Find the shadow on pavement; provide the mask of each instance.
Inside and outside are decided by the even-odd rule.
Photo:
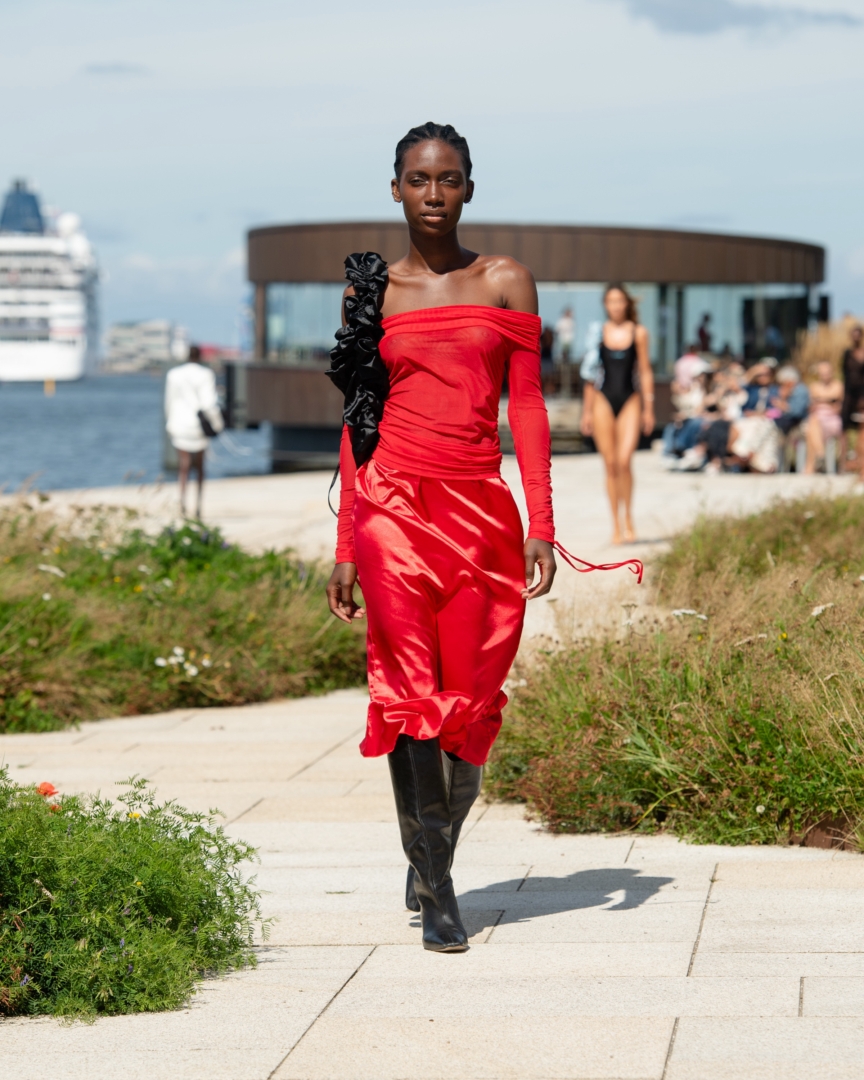
[[[511,923],[564,912],[589,908],[603,908],[611,912],[635,909],[656,895],[663,886],[673,882],[675,878],[642,875],[638,869],[622,868],[601,868],[579,871],[563,877],[528,877],[524,879],[513,879],[459,894],[459,907],[505,910],[499,924]]]

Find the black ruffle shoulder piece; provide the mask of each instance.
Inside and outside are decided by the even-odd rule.
[[[345,398],[343,417],[351,432],[353,456],[358,467],[369,459],[377,444],[379,436],[378,427],[389,390],[389,376],[378,347],[384,333],[381,323],[381,301],[388,278],[387,264],[376,252],[350,254],[345,260],[346,277],[354,289],[354,295],[345,298],[344,306],[347,325],[336,331],[337,344],[330,353],[331,367],[326,373]]]

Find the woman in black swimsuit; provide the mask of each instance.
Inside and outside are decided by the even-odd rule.
[[[854,325],[851,331],[850,347],[844,352],[842,363],[844,386],[844,393],[841,411],[843,431],[841,462],[846,463],[847,432],[855,429],[858,433],[856,447],[857,465],[861,481],[864,482],[864,329],[859,325]]]
[[[631,458],[639,442],[640,432],[650,436],[654,429],[654,381],[649,356],[649,340],[647,330],[638,323],[635,302],[622,284],[609,285],[604,295],[604,305],[608,318],[603,328],[599,349],[599,365],[595,381],[585,381],[581,432],[593,439],[605,462],[608,495],[613,515],[613,544],[621,543],[620,508],[624,510],[624,541],[631,542],[636,539],[631,514],[632,486]]]

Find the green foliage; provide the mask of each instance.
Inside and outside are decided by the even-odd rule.
[[[251,881],[244,881],[238,866],[255,855],[253,847],[230,840],[209,816],[189,812],[173,802],[157,804],[145,781],[132,779],[117,805],[101,798],[55,797],[56,793],[18,786],[0,769],[0,1014],[47,1014],[77,1016],[175,1009],[188,1000],[197,978],[255,962],[251,948],[254,925],[260,921],[259,899]]]
[[[109,514],[60,522],[41,508],[21,504],[0,513],[0,731],[49,730],[77,720],[194,706],[235,704],[325,691],[364,682],[366,648],[362,632],[330,617],[324,596],[325,574],[319,566],[305,564],[287,551],[254,556],[226,543],[218,531],[193,524],[152,537]]]
[[[675,542],[656,570],[655,597],[670,607],[691,609],[708,618],[685,615],[648,618],[615,638],[577,643],[537,658],[524,673],[528,684],[517,693],[489,770],[492,793],[502,797],[527,799],[549,827],[565,831],[670,829],[692,841],[732,843],[768,843],[799,839],[820,823],[859,848],[864,840],[864,654],[861,649],[864,499],[812,500],[780,505],[741,521],[705,520]]]

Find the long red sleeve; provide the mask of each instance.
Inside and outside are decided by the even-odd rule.
[[[337,526],[337,544],[335,556],[336,563],[355,561],[353,528],[353,508],[354,504],[356,467],[351,446],[350,433],[347,425],[344,425],[340,447],[340,499]]]
[[[508,418],[512,432],[529,515],[528,537],[551,543],[555,540],[550,472],[551,468],[551,441],[548,417],[541,384],[539,351],[515,349],[509,358],[509,389]]]

